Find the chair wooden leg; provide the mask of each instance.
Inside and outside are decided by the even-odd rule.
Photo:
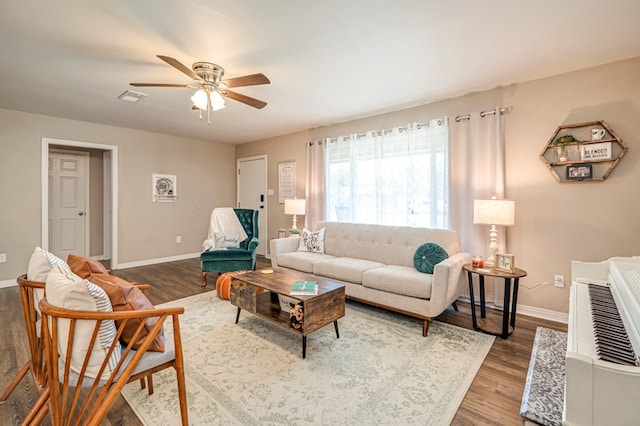
[[[202,272],[202,278],[203,280],[202,287],[206,287],[207,285],[207,279],[206,281],[207,272],[203,271]]]
[[[453,307],[455,312],[459,311],[456,301],[455,300],[452,304]]]
[[[141,389],[145,389],[146,387],[146,382],[144,377],[140,379],[140,381]]]
[[[153,375],[151,374],[150,373],[147,377],[148,391],[148,395],[152,395],[154,392],[153,379]]]
[[[0,402],[6,401],[13,391],[24,377],[30,368],[30,362],[26,362],[20,370],[17,375],[4,393],[0,398]]]
[[[23,421],[22,425],[40,424],[44,418],[48,411],[48,405],[50,394],[49,387],[46,387],[28,414]]]

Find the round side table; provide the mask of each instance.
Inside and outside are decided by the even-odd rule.
[[[475,268],[470,264],[465,264],[462,269],[467,270],[473,327],[475,331],[479,331],[498,336],[505,340],[512,333],[515,327],[518,288],[519,284],[519,279],[526,276],[527,272],[516,267],[513,272],[509,272],[492,269]],[[504,295],[502,325],[497,321],[486,318],[486,305],[484,279],[486,277],[504,278]],[[473,275],[475,274],[479,277],[480,307],[480,318],[477,319],[473,283]],[[511,285],[513,279],[513,290]]]

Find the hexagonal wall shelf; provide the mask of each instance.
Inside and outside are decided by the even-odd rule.
[[[560,182],[589,182],[604,181],[611,173],[625,154],[628,148],[608,124],[602,120],[596,121],[559,126],[553,134],[541,152],[540,157],[555,178]]]

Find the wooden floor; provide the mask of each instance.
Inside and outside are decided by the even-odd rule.
[[[519,411],[535,330],[538,325],[566,332],[566,325],[521,315],[517,316],[515,333],[506,340],[497,338],[458,411],[452,424],[457,425],[522,425]],[[116,271],[112,273],[127,280],[152,284],[152,289],[146,293],[155,305],[196,294],[215,290],[216,273],[210,273],[208,279],[210,284],[202,289],[199,259],[181,261]],[[5,390],[28,356],[19,292],[17,287],[0,289],[0,393]],[[0,405],[0,425],[19,425],[38,396],[31,376],[27,375],[6,402]],[[104,425],[140,425],[139,420],[121,396],[110,411]],[[436,319],[464,328],[472,329],[469,304],[458,302],[459,312],[449,309]],[[270,267],[269,260],[260,257],[257,268]],[[488,315],[500,316],[501,312],[489,310]],[[424,338],[418,333],[415,338]],[[48,418],[43,424],[50,424]]]

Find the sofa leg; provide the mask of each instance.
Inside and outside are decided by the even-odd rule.
[[[202,286],[203,288],[207,286],[206,275],[207,277],[207,272],[203,271],[201,272],[203,281]]]
[[[452,304],[452,305],[454,309],[454,311],[458,312],[459,310],[456,302],[455,300]]]
[[[426,337],[428,333],[428,331],[430,320],[425,319],[423,322],[423,334],[422,332],[423,337]]]

